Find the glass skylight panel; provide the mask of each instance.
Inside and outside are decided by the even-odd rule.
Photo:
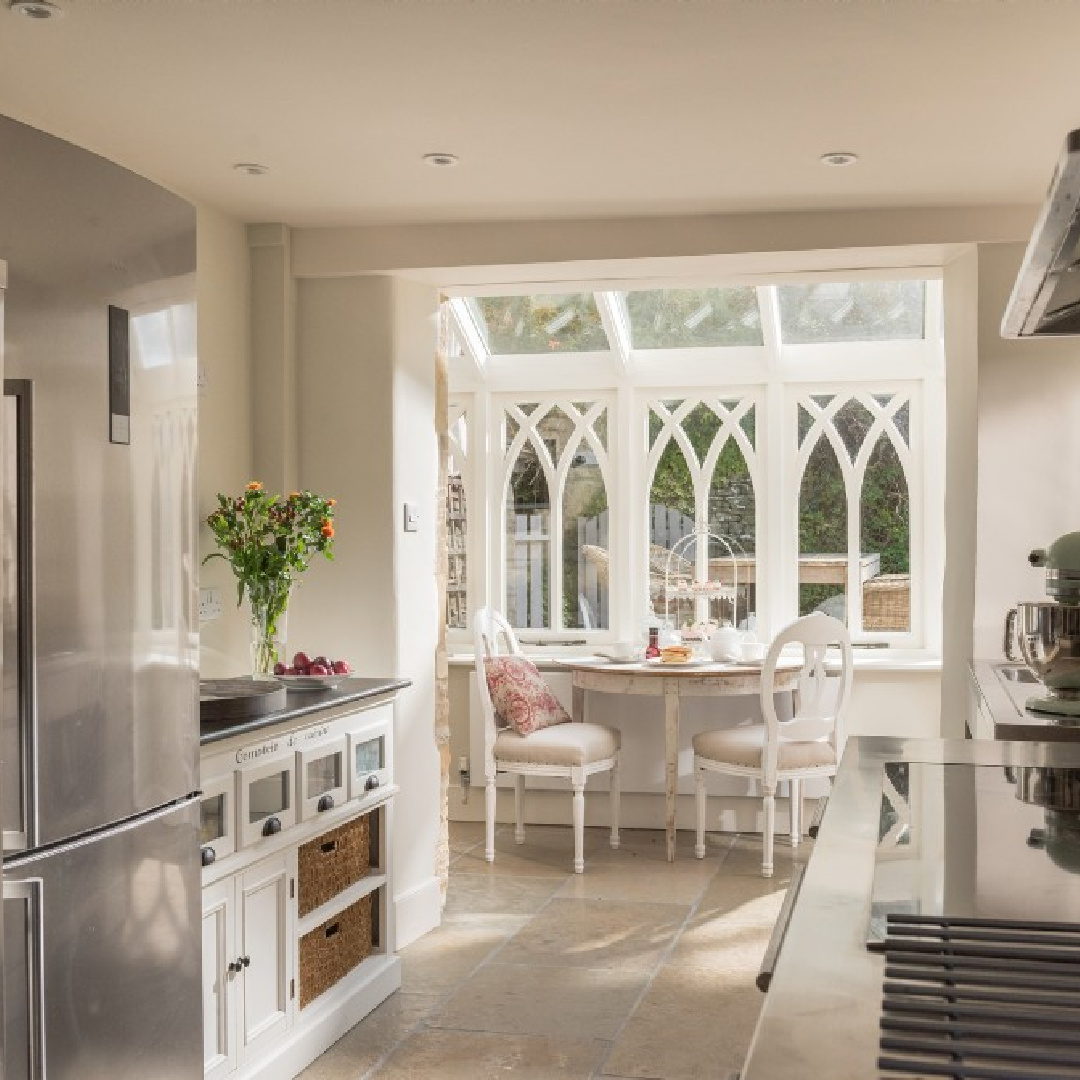
[[[631,344],[633,349],[646,349],[754,345],[763,344],[760,312],[755,288],[742,286],[725,288],[669,289],[629,292],[624,295],[631,328]]]
[[[530,354],[564,352],[608,351],[610,346],[592,293],[493,297],[477,297],[469,300],[479,325],[483,331],[490,354]]]
[[[832,282],[779,286],[778,291],[782,341],[786,344],[809,344],[854,341],[921,339],[924,335],[925,281],[864,281],[852,283]]]

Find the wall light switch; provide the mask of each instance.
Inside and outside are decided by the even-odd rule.
[[[418,531],[420,522],[420,514],[418,504],[407,501],[404,505],[404,531],[411,532]]]
[[[199,620],[201,624],[220,618],[222,614],[221,595],[220,590],[216,588],[204,588],[199,590]]]

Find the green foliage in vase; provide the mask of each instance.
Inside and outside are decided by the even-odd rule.
[[[336,501],[306,491],[294,492],[286,497],[269,494],[260,481],[251,481],[239,498],[218,493],[218,506],[206,519],[220,549],[203,559],[221,558],[228,562],[237,580],[237,605],[241,605],[246,593],[254,616],[268,639],[275,637],[278,620],[285,610],[294,577],[306,570],[317,554],[333,560],[334,512]]]

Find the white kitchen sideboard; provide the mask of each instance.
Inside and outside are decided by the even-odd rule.
[[[202,745],[203,821],[203,961],[204,1073],[206,1080],[290,1080],[401,985],[400,962],[394,953],[393,912],[390,889],[394,786],[392,750],[393,698],[384,696],[293,716],[259,729]]]

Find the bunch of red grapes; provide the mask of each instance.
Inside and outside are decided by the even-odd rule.
[[[343,659],[331,660],[324,655],[319,655],[311,659],[304,651],[297,651],[293,657],[291,665],[286,665],[281,662],[276,663],[273,670],[275,675],[291,676],[295,675],[314,676],[323,676],[333,674],[348,675],[351,669],[348,662]]]

